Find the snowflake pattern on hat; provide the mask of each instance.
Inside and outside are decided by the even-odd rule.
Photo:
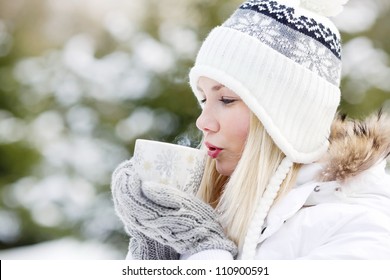
[[[296,11],[294,7],[289,7],[276,1],[262,0],[252,0],[246,2],[240,6],[240,9],[245,10],[251,10],[270,17],[294,30],[302,33],[321,43],[329,49],[337,58],[341,59],[341,43],[339,37],[332,30],[310,17],[302,15],[296,15]]]
[[[235,29],[256,38],[270,47],[294,61],[314,72],[331,83],[337,86],[340,81],[340,60],[321,43],[302,33],[290,28],[270,17],[252,10],[246,10],[238,9],[223,25],[223,26]]]

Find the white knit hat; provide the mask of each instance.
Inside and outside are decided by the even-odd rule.
[[[190,84],[198,100],[202,99],[197,89],[197,82],[202,75],[215,80],[234,91],[258,117],[276,144],[292,162],[309,163],[318,160],[327,149],[330,127],[340,101],[341,46],[339,33],[336,27],[327,17],[338,14],[347,0],[253,0],[243,3],[227,21],[212,30],[202,45],[190,74]]]

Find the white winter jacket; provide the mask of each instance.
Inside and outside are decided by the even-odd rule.
[[[390,176],[385,173],[385,160],[365,172],[347,183],[341,184],[335,181],[329,182],[316,182],[312,177],[320,167],[317,163],[303,167],[299,176],[297,186],[293,189],[272,208],[268,215],[266,224],[260,235],[255,259],[390,259]],[[232,259],[231,255],[227,252],[219,250],[207,250],[191,256],[181,256],[185,259]]]

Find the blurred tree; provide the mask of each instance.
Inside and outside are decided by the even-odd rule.
[[[131,156],[136,138],[144,138],[183,143],[194,146],[198,144],[200,136],[194,124],[200,108],[190,92],[187,75],[201,42],[212,28],[224,21],[242,1],[204,0],[179,1],[169,0],[94,0],[72,1],[50,0],[0,0],[0,225],[0,250],[70,236],[82,239],[95,239],[118,248],[124,254],[127,248],[127,239],[120,223],[114,214],[109,187],[111,173],[117,164]],[[341,27],[344,22],[345,67],[342,85],[343,98],[340,110],[356,117],[362,117],[382,106],[390,110],[389,95],[389,64],[390,43],[387,37],[390,21],[388,0],[350,0],[351,7],[349,20],[355,22],[367,11],[374,15],[372,24],[350,31],[343,17],[337,18]]]
[[[352,13],[347,21],[351,24],[354,21],[358,28],[346,29],[342,34],[344,49],[343,67],[347,69],[344,73],[341,87],[342,91],[342,97],[340,110],[352,117],[361,119],[371,113],[383,108],[385,112],[390,112],[390,81],[388,78],[390,74],[389,56],[390,52],[390,41],[387,36],[390,26],[390,3],[386,0],[377,0],[373,1],[363,0],[351,0],[348,4],[355,13],[351,12]],[[361,18],[361,21],[366,23],[359,26],[359,14],[367,16]],[[340,18],[342,21],[343,13]]]

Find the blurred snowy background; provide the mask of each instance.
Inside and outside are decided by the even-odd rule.
[[[194,123],[199,110],[187,83],[187,74],[201,42],[212,27],[222,22],[242,2],[237,0],[65,0],[0,0],[0,259],[123,259],[127,250],[127,238],[119,221],[114,212],[109,185],[111,174],[117,164],[131,156],[136,137],[173,142],[185,141],[194,146],[200,138]],[[344,62],[342,88],[343,96],[341,111],[358,118],[382,108],[390,113],[390,0],[351,0],[342,15],[334,19],[342,32],[344,44],[343,58]]]

